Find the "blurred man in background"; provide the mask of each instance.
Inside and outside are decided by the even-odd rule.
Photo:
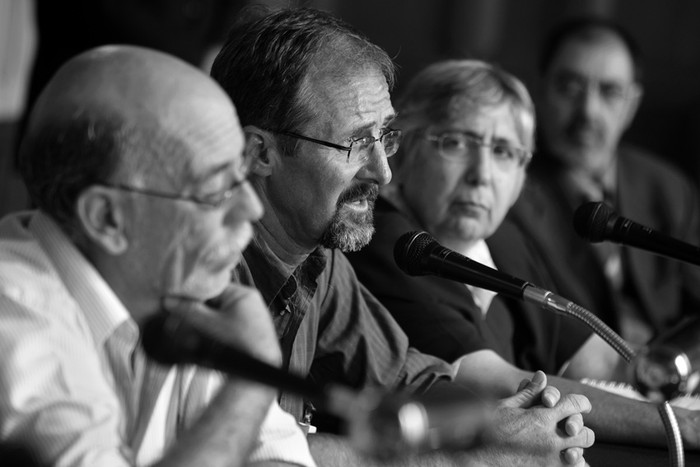
[[[583,203],[590,201],[606,202],[621,215],[672,237],[694,244],[700,239],[700,214],[697,195],[692,183],[665,161],[620,141],[632,121],[642,97],[640,57],[637,46],[629,35],[616,24],[595,17],[568,21],[553,31],[546,42],[541,59],[542,86],[538,112],[541,125],[541,149],[531,166],[529,183],[512,212],[512,218],[541,251],[559,293],[597,314],[637,349],[659,333],[685,316],[696,315],[700,309],[700,270],[694,266],[609,242],[590,244],[575,233],[572,224],[573,213]],[[587,357],[571,360],[569,374],[604,379],[625,380],[625,362],[602,340],[595,337],[587,341]]]

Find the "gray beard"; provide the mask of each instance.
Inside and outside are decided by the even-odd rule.
[[[349,252],[358,251],[369,243],[375,231],[373,221],[374,200],[368,198],[369,209],[364,213],[355,216],[349,215],[343,216],[341,209],[337,209],[328,226],[321,237],[320,243],[323,247],[331,249],[337,248],[344,252]]]

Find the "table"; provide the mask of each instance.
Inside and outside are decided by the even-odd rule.
[[[596,442],[592,448],[586,450],[585,455],[585,459],[591,467],[622,467],[626,466],[643,467],[666,467],[670,466],[669,455],[668,450],[661,448],[621,445],[612,444],[608,443]],[[700,466],[700,451],[691,451],[685,450],[685,463],[686,467],[695,467]]]

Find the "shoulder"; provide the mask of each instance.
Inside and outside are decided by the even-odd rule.
[[[630,198],[622,201],[627,203],[630,210],[636,204],[644,206],[649,210],[668,216],[676,215],[684,217],[689,213],[696,215],[698,208],[698,196],[696,184],[677,167],[656,155],[632,146],[622,146],[619,155],[619,166],[620,196]]]
[[[26,227],[25,222],[27,218],[19,216],[7,216],[0,223],[0,295],[15,302],[24,307],[34,310],[44,310],[56,306],[58,302],[66,299],[67,293],[51,261],[38,241]]]
[[[667,178],[672,181],[683,183],[690,183],[690,179],[677,167],[664,159],[659,155],[633,145],[625,144],[620,147],[618,156],[619,158],[620,170],[627,171],[641,175],[646,175],[654,179],[662,179]]]

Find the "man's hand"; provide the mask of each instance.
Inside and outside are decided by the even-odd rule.
[[[279,343],[270,314],[259,292],[253,288],[232,282],[221,295],[204,303],[190,299],[170,296],[165,298],[163,302],[165,309],[171,313],[178,315],[198,329],[211,336],[265,362],[277,366],[281,365],[282,359]]]
[[[591,404],[585,396],[572,394],[562,397],[556,388],[546,386],[546,376],[541,372],[536,372],[532,379],[524,381],[515,395],[502,401],[497,409],[492,431],[485,437],[487,445],[484,449],[484,459],[487,463],[495,460],[513,465],[554,466],[567,465],[584,466],[583,449],[591,446],[594,441],[594,433],[583,425],[582,413],[591,411]]]

